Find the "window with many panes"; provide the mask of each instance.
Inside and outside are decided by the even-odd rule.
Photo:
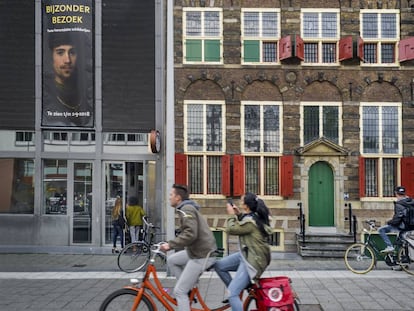
[[[315,64],[336,64],[338,61],[337,52],[339,37],[339,10],[328,10],[320,9],[311,11],[311,10],[302,9],[301,15],[302,19],[301,35],[304,42],[304,63]]]
[[[242,63],[274,63],[278,62],[278,42],[280,38],[280,11],[277,9],[259,9],[242,9],[242,18],[241,22],[242,26]]]
[[[399,38],[399,10],[361,10],[360,17],[360,32],[362,40],[359,53],[363,63],[366,64],[395,64],[396,62],[397,45]]]
[[[215,8],[183,8],[183,43],[184,63],[222,63],[222,13],[221,9]]]
[[[218,101],[200,101],[186,101],[184,104],[184,116],[185,120],[184,124],[185,150],[187,157],[188,184],[193,194],[222,194],[222,158],[225,148],[224,142],[225,126],[225,107],[224,102]]]
[[[361,172],[364,196],[369,197],[392,197],[394,188],[398,183],[398,167],[401,156],[401,105],[392,103],[384,103],[380,105],[377,103],[365,103],[361,105],[361,155],[360,168]]]
[[[329,103],[303,102],[301,105],[302,134],[303,140],[302,145],[305,145],[313,141],[323,137],[337,144],[341,144],[341,140],[342,136],[340,131],[342,119],[341,117],[342,113],[342,108],[340,103]]]
[[[280,157],[282,153],[282,104],[274,102],[258,102],[243,102],[241,108],[241,120],[242,124],[241,135],[241,147],[244,158],[245,183],[244,188],[246,192],[252,192],[261,195],[280,195]]]

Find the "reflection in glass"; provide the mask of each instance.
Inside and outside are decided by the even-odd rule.
[[[74,163],[74,182],[73,205],[73,243],[91,243],[92,221],[92,171],[92,163]]]
[[[33,159],[0,159],[0,170],[1,174],[0,191],[0,213],[25,214],[33,214],[34,210],[34,163]]]
[[[67,160],[58,160],[54,159],[52,160],[44,160],[43,165],[43,180],[44,202],[45,214],[58,214],[67,215]]]

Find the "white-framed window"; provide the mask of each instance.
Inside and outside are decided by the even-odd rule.
[[[301,102],[301,136],[302,140],[301,144],[305,145],[313,141],[323,137],[339,145],[342,143],[342,104],[338,102]]]
[[[225,105],[224,101],[210,101],[190,100],[184,102],[184,150],[187,156],[188,184],[193,194],[212,195],[221,195],[222,191],[222,159],[225,149]]]
[[[301,14],[302,27],[301,28],[301,36],[304,42],[304,64],[332,64],[336,65],[338,62],[338,43],[340,36],[339,10],[333,9],[328,10],[324,9],[302,9]]]
[[[396,65],[397,59],[397,47],[400,36],[399,21],[399,10],[381,10],[365,9],[360,11],[360,31],[362,42],[361,41],[362,46],[359,46],[360,52],[363,64],[384,65]]]
[[[264,195],[275,196],[280,195],[280,159],[282,155],[282,132],[283,126],[282,122],[283,118],[282,105],[280,102],[269,102],[245,101],[241,103],[241,150],[244,157],[245,186],[245,191],[256,193],[260,195]]]
[[[360,151],[362,158],[362,163],[363,170],[361,173],[364,183],[364,192],[366,197],[393,197],[393,190],[398,183],[399,173],[399,160],[402,155],[402,127],[401,123],[402,117],[402,112],[401,103],[361,103],[360,111],[361,119],[360,125],[361,141]]]
[[[28,145],[33,146],[35,145],[35,132],[31,131],[16,131],[15,134],[15,145],[18,146],[24,146]]]
[[[218,64],[222,63],[222,46],[223,42],[222,31],[222,8],[191,8],[183,8],[183,63],[214,63]]]
[[[278,45],[280,37],[280,9],[261,9],[257,8],[253,9],[246,8],[242,8],[241,14],[242,54],[242,63],[267,64],[279,63],[278,50]]]

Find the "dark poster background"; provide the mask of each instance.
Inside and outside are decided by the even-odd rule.
[[[31,0],[0,0],[0,129],[9,129],[34,130],[35,126],[35,1]]]
[[[93,31],[94,9],[92,0],[42,0],[43,46],[43,85],[42,112],[42,126],[47,127],[94,127],[94,102],[93,59]]]
[[[123,131],[127,132],[148,131],[155,127],[155,30],[155,11],[154,0],[129,0],[117,1],[103,0],[102,5],[102,59],[103,131]]]

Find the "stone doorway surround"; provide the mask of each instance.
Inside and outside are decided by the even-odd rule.
[[[327,163],[332,169],[334,176],[334,223],[337,232],[342,232],[345,230],[344,225],[344,203],[345,205],[344,195],[347,191],[344,188],[344,181],[348,178],[344,174],[344,168],[346,161],[346,159],[349,155],[349,151],[342,147],[323,137],[322,137],[302,147],[296,149],[295,152],[300,158],[298,165],[300,169],[300,200],[303,204],[304,211],[307,223],[305,225],[307,230],[311,229],[308,227],[309,212],[308,191],[309,187],[309,171],[311,166],[315,163],[321,161]],[[311,230],[315,230],[322,232],[331,233],[334,229],[331,227],[312,227]]]

